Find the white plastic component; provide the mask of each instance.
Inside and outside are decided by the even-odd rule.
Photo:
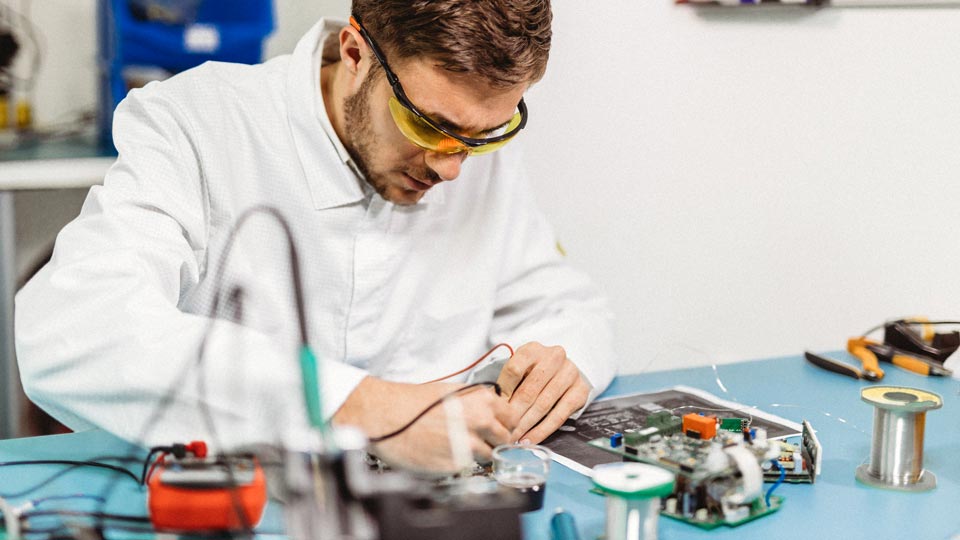
[[[720,444],[712,444],[710,450],[710,451],[705,460],[704,465],[707,470],[711,472],[719,472],[723,470],[728,466],[730,461]]]
[[[750,507],[746,505],[741,505],[731,508],[730,509],[725,504],[722,509],[724,513],[724,519],[731,523],[740,521],[746,519],[750,514]]]
[[[742,483],[741,490],[732,494],[728,497],[730,503],[739,504],[745,504],[751,502],[761,495],[762,490],[763,478],[763,474],[755,456],[746,448],[742,446],[735,446],[725,449],[726,454],[731,457],[740,471],[742,478]]]
[[[814,462],[809,465],[815,470],[816,476],[820,476],[822,472],[822,456],[823,452],[822,447],[811,424],[807,420],[803,420],[804,436],[809,439],[809,442],[815,450],[811,451]]]
[[[21,540],[20,515],[13,506],[0,496],[0,512],[2,512],[6,529],[6,537],[10,540]]]
[[[763,457],[764,464],[769,464],[769,460],[778,460],[780,456],[781,452],[781,448],[780,444],[776,441],[769,441],[769,439],[766,443],[766,450]]]

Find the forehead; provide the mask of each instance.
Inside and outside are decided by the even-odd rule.
[[[391,69],[396,73],[408,98],[419,110],[434,119],[448,124],[453,128],[466,132],[479,132],[500,126],[510,120],[529,84],[520,84],[507,87],[492,87],[487,81],[474,75],[450,72],[438,66],[431,59],[415,58],[398,61],[396,67],[391,63]]]

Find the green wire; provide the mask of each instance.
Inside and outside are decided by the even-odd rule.
[[[322,405],[319,386],[319,368],[316,356],[308,345],[304,344],[300,352],[300,362],[304,397],[309,421],[313,427],[321,430],[325,430],[325,424],[322,412]]]

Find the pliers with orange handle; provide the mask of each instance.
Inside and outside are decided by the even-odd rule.
[[[864,337],[848,339],[848,351],[862,361],[865,365],[869,362],[875,364],[879,361],[889,363],[915,373],[926,376],[952,376],[952,371],[944,367],[939,363],[926,357],[901,350],[891,345],[870,340]]]
[[[871,340],[863,336],[849,339],[847,345],[847,351],[861,362],[860,369],[845,363],[824,356],[809,352],[805,352],[806,359],[819,367],[857,379],[865,379],[871,381],[880,381],[884,376],[884,370],[878,366],[880,362],[889,363],[915,373],[927,376],[947,376],[952,375],[952,371],[928,358],[906,352],[887,344]]]

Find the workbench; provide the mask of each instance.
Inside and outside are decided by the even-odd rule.
[[[938,488],[929,492],[909,493],[865,487],[855,480],[855,468],[869,459],[874,408],[860,400],[860,389],[871,384],[827,372],[809,364],[798,356],[678,370],[619,376],[603,396],[658,390],[679,384],[699,388],[725,399],[752,406],[794,421],[810,420],[823,447],[822,475],[812,484],[784,484],[775,491],[786,499],[779,512],[735,528],[722,527],[711,532],[661,517],[658,534],[661,540],[706,538],[719,539],[765,539],[804,536],[832,539],[920,538],[934,540],[960,540],[960,410],[960,381],[948,378],[926,378],[888,366],[882,384],[917,387],[943,396],[943,409],[927,412],[924,465],[937,476]],[[549,521],[557,506],[573,513],[583,540],[593,540],[604,531],[604,498],[589,492],[591,480],[556,463],[551,469],[543,509],[522,516],[526,539],[549,538]],[[142,452],[100,430],[74,434],[0,441],[0,462],[31,459],[86,459]],[[119,474],[107,470],[77,468],[14,502],[61,494],[96,493]],[[52,464],[0,468],[0,495],[19,491],[38,483],[63,468]],[[145,492],[128,477],[119,478],[105,508],[112,512],[145,515]],[[282,529],[281,509],[271,502],[259,529],[270,535]],[[91,510],[96,501],[50,501],[51,507]],[[139,474],[139,465],[129,464],[130,469]]]

